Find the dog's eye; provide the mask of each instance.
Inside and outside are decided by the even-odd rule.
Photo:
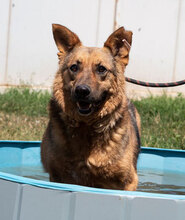
[[[78,65],[77,64],[73,64],[70,68],[71,71],[73,72],[77,72],[78,70]]]
[[[105,73],[107,70],[104,66],[100,65],[100,67],[99,65],[97,71],[101,74]]]

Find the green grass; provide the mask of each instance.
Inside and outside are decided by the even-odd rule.
[[[157,97],[151,97],[143,99],[139,101],[133,101],[138,110],[141,116],[142,126],[142,137],[141,141],[143,146],[173,148],[185,149],[185,98],[180,94],[176,98],[168,97],[165,95]]]
[[[12,89],[7,89],[4,93],[0,93],[0,139],[9,140],[41,140],[43,134],[46,127],[48,120],[48,116],[47,107],[51,94],[47,91],[43,92],[39,91],[31,90],[28,88],[16,88]]]
[[[4,94],[0,94],[0,111],[3,112],[10,114],[10,113],[14,113],[18,115],[37,116],[47,116],[47,112],[46,107],[48,103],[49,99],[51,95],[48,91],[43,92],[39,91],[31,90],[28,88],[20,88],[18,89],[14,88],[12,89],[6,90]]]
[[[32,90],[25,88],[21,88],[19,89],[10,89],[0,95],[0,139],[13,140],[41,140],[44,131],[48,121],[47,105],[50,98],[50,92],[43,92]],[[181,95],[175,98],[164,95],[159,97],[151,97],[143,99],[139,101],[133,101],[141,116],[142,126],[142,146],[157,147],[174,148],[185,149],[185,98]]]

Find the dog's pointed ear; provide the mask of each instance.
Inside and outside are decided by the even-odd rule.
[[[132,41],[132,33],[131,31],[127,31],[123,28],[125,27],[121,27],[110,35],[106,42],[104,43],[104,47],[106,47],[110,50],[114,57],[115,56],[119,56],[126,67],[127,63],[128,65],[129,56],[129,52],[131,47]]]
[[[60,54],[61,55],[67,52],[70,52],[74,47],[79,46],[81,45],[81,41],[79,39],[77,35],[64,26],[57,24],[52,24],[52,27],[54,39],[59,51],[58,55],[59,55],[60,58]]]

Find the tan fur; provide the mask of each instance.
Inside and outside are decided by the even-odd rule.
[[[105,188],[129,190],[136,190],[138,182],[137,171],[136,167],[139,150],[140,118],[137,111],[127,98],[125,94],[125,85],[124,70],[128,62],[130,48],[128,46],[132,41],[132,33],[121,28],[112,34],[105,43],[103,48],[94,48],[84,47],[79,40],[78,36],[63,26],[59,25],[53,25],[54,38],[59,50],[59,69],[56,75],[53,87],[53,96],[49,104],[50,120],[44,135],[41,147],[41,157],[43,165],[46,171],[49,172],[51,181]],[[89,100],[94,104],[86,106],[90,112],[88,115],[80,114],[78,108],[78,100],[73,100],[73,95],[77,85],[87,85],[91,91]],[[69,68],[74,64],[78,63],[78,72],[74,74]],[[107,67],[105,73],[100,73],[98,67],[101,66]]]

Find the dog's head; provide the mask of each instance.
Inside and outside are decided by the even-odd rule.
[[[53,33],[55,41],[59,51],[58,55],[59,59],[59,68],[54,85],[54,94],[66,113],[70,115],[77,116],[82,119],[83,118],[92,117],[99,114],[102,117],[110,112],[120,103],[124,93],[124,71],[125,67],[128,63],[130,47],[132,40],[132,31],[127,31],[122,27],[120,28],[111,35],[109,37],[105,43],[103,48],[84,47],[76,34],[65,27],[57,24],[53,24]]]

